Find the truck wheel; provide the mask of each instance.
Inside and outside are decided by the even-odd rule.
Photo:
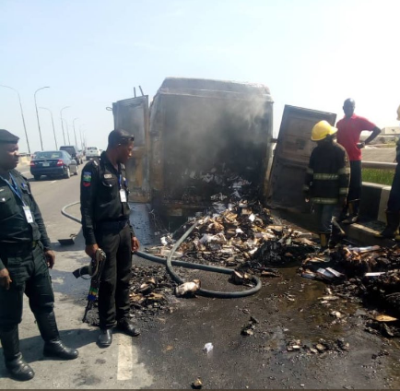
[[[70,169],[68,166],[67,169],[64,177],[66,178],[64,179],[69,179],[71,176]]]

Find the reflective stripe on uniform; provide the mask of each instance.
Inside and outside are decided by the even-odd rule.
[[[339,194],[343,195],[347,195],[348,191],[348,188],[340,188],[339,190]]]
[[[331,198],[313,197],[315,198],[311,198],[311,200],[313,203],[320,204],[328,204],[330,205],[339,203],[337,198]]]
[[[313,174],[314,172],[314,170],[308,167],[306,171],[308,175],[309,174]]]
[[[345,167],[341,169],[338,172],[339,175],[348,174],[350,174],[350,169],[349,167]]]
[[[336,180],[340,177],[339,176],[338,174],[332,174],[318,173],[314,173],[313,178],[313,179],[318,180]]]

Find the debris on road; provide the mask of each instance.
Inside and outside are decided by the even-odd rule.
[[[250,336],[254,335],[254,332],[256,328],[256,324],[260,323],[259,322],[258,319],[254,318],[255,317],[250,317],[249,321],[243,328],[242,327],[241,334],[245,336]]]
[[[214,348],[212,343],[206,343],[203,348],[203,351],[206,353],[210,353],[213,349]]]
[[[192,388],[195,389],[201,389],[202,387],[202,383],[201,378],[197,378],[192,384]]]
[[[184,296],[189,297],[193,297],[198,290],[199,290],[201,285],[201,281],[197,279],[195,279],[192,281],[183,283],[177,287],[175,292],[177,297],[182,297]]]

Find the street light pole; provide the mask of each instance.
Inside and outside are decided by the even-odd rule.
[[[79,134],[80,132],[80,137],[81,149],[83,150],[85,149],[83,144],[82,131],[82,126],[84,126],[84,124],[82,125],[80,125]]]
[[[50,113],[51,117],[53,132],[55,144],[56,150],[58,149],[56,135],[54,123],[53,115],[51,110],[47,108],[41,107],[38,108],[46,110]]]
[[[45,86],[40,88],[35,91],[34,96],[36,110],[38,126],[39,133],[40,139],[41,148],[42,152],[44,150],[43,146],[43,142],[41,132],[39,116],[37,104],[36,99],[36,95],[38,91],[45,89],[50,88],[49,86]]]
[[[75,120],[80,119],[78,118],[74,118],[73,121],[74,139],[75,137],[75,146],[78,147],[77,139],[76,135],[75,124]]]
[[[28,151],[29,154],[31,154],[30,146],[28,137],[27,132],[24,116],[22,105],[19,92],[15,89],[11,87],[4,85],[0,85],[0,87],[2,87],[10,89],[17,93],[19,102],[20,110],[24,128],[26,139]]]
[[[68,109],[66,108],[70,108],[70,106],[65,106],[67,107],[63,107],[60,111],[61,124],[63,135],[64,145],[66,145],[65,130],[64,131],[63,119],[62,114],[63,110]]]
[[[69,133],[69,129],[67,120],[63,119],[63,123],[64,121],[66,125],[66,133],[67,137],[68,145],[71,145],[70,140]]]

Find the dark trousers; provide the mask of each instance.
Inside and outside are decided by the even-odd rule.
[[[350,161],[350,170],[351,172],[349,190],[348,197],[348,201],[352,201],[361,199],[362,180],[361,161]]]
[[[124,318],[128,318],[130,309],[129,292],[129,283],[131,275],[132,260],[131,241],[131,231],[127,224],[122,230],[110,231],[106,229],[102,229],[96,232],[96,239],[100,248],[106,253],[107,257],[102,276],[99,289],[99,307],[100,329],[108,329],[114,326],[115,322]]]
[[[9,272],[12,280],[9,291],[0,286],[0,332],[8,332],[22,321],[23,305],[23,296],[24,292],[28,296],[30,308],[35,315],[40,315],[52,313],[54,304],[54,296],[51,284],[51,280],[42,247],[38,244],[34,249],[18,248],[5,250],[3,244],[1,244],[1,258]]]
[[[395,174],[392,185],[391,189],[387,206],[387,211],[390,212],[395,213],[395,212],[399,213],[400,211],[400,164],[398,164],[396,168]]]
[[[340,213],[340,209],[337,204],[330,205],[322,204],[316,204],[316,210],[319,226],[319,233],[330,234],[332,233],[332,219],[337,219]]]

